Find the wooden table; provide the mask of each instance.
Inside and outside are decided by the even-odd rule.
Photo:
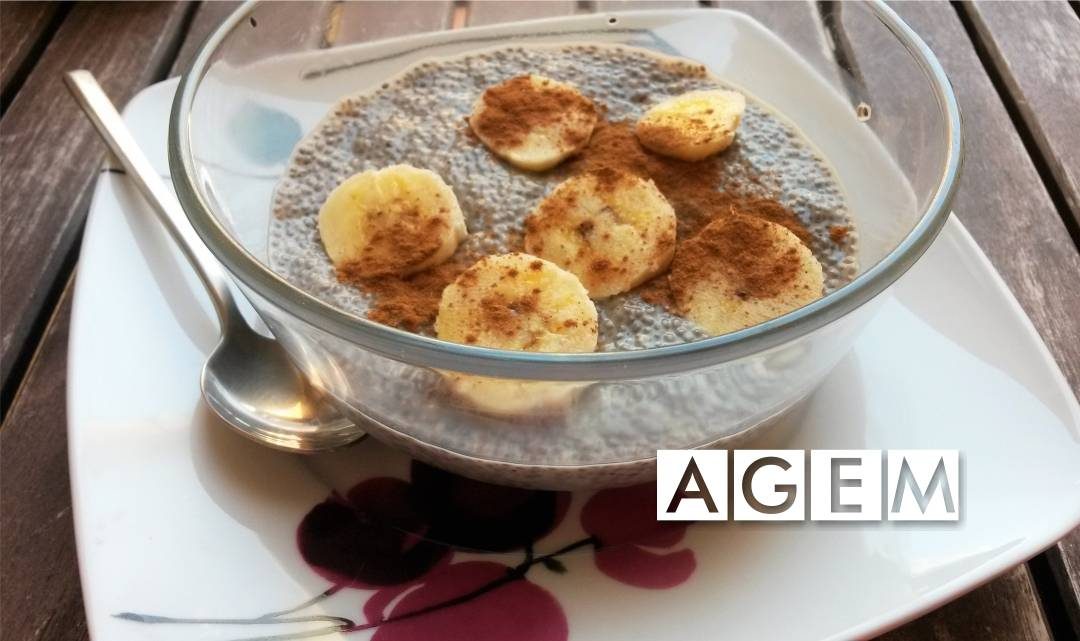
[[[74,547],[65,437],[65,364],[72,289],[82,225],[105,150],[62,87],[61,72],[79,67],[93,70],[113,99],[122,104],[143,87],[183,71],[200,43],[235,5],[231,3],[67,4],[0,3],[0,192],[2,212],[0,350],[3,420],[0,432],[0,517],[3,523],[0,568],[4,639],[87,639]],[[967,131],[967,156],[955,210],[1014,291],[1060,364],[1074,390],[1080,390],[1080,121],[1080,19],[1075,6],[1056,0],[1037,4],[896,4],[895,8],[938,54],[958,93]],[[1043,553],[963,597],[887,635],[885,639],[1076,639],[1080,623],[1080,533],[1078,529]],[[382,35],[581,12],[639,8],[660,3],[555,1],[547,2],[435,2],[414,6],[407,19],[379,22]],[[683,5],[735,5],[753,14],[776,12],[779,6],[742,3],[689,2]],[[816,10],[809,2],[783,8],[789,20]]]

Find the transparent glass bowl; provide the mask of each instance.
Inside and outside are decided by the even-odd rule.
[[[483,480],[554,489],[631,483],[652,476],[655,450],[731,444],[777,417],[812,392],[847,351],[876,308],[875,299],[919,258],[945,222],[961,159],[960,114],[951,88],[935,56],[897,15],[880,2],[840,3],[818,10],[810,3],[747,7],[754,15],[719,9],[668,10],[576,16],[378,39],[390,28],[412,23],[424,8],[412,3],[266,3],[245,3],[206,42],[178,88],[170,125],[169,152],[173,181],[189,220],[302,370],[375,437],[402,448],[418,458]],[[534,41],[626,43],[700,61],[725,81],[743,88],[794,122],[837,170],[859,235],[859,273],[853,282],[796,311],[748,329],[700,341],[646,350],[583,354],[546,354],[499,350],[450,343],[390,328],[342,311],[291,285],[266,265],[271,196],[293,146],[341,97],[375,87],[414,63],[428,58]],[[472,384],[481,402],[468,402],[452,387]]]

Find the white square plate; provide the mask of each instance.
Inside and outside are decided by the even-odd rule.
[[[600,640],[713,638],[796,639],[848,638],[878,633],[927,611],[1038,553],[1080,523],[1080,409],[1057,366],[1009,291],[959,222],[953,218],[921,261],[899,282],[852,352],[805,405],[764,447],[867,449],[960,449],[963,515],[958,523],[704,524],[690,526],[682,539],[651,554],[690,569],[669,589],[638,588],[601,572],[589,547],[560,556],[565,573],[533,564],[524,580],[547,595],[537,627],[515,631],[518,638]],[[68,431],[78,548],[90,632],[98,640],[274,638],[327,627],[326,619],[284,623],[154,623],[115,616],[123,612],[194,619],[244,619],[291,608],[323,592],[331,585],[304,562],[297,547],[297,526],[313,506],[368,476],[406,476],[409,461],[373,442],[308,459],[264,449],[231,433],[203,406],[198,389],[199,367],[216,342],[216,323],[194,277],[122,174],[103,173],[95,195],[81,253],[69,352]],[[164,136],[175,80],[147,88],[130,103],[124,116],[159,171],[167,175]],[[373,591],[347,588],[302,610],[304,615],[337,615],[361,624]],[[535,545],[537,555],[585,536],[579,513],[589,496],[576,494],[559,526]],[[481,555],[456,552],[454,563],[478,559],[513,566],[522,560],[521,552]],[[386,626],[374,632],[379,639],[416,639]],[[440,636],[451,636],[456,623],[441,620]],[[373,631],[357,631],[340,637],[367,639]],[[518,627],[534,619],[512,612]],[[456,606],[473,621],[482,613]],[[389,612],[410,596],[385,605]]]

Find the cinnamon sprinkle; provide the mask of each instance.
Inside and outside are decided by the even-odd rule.
[[[343,278],[370,296],[371,306],[367,315],[368,319],[412,332],[430,331],[437,314],[443,290],[472,264],[471,258],[454,256],[450,261],[408,276],[387,275],[371,278]]]
[[[795,214],[776,201],[726,192],[718,191],[717,186],[721,181],[722,155],[695,162],[683,161],[650,153],[641,146],[629,122],[601,122],[597,126],[588,145],[569,167],[573,173],[591,172],[595,173],[613,170],[632,173],[644,178],[651,178],[673,207],[678,218],[678,234],[681,239],[688,238],[717,216],[733,212],[762,218],[786,226],[807,245],[812,236]]]
[[[801,263],[800,256],[795,248],[777,243],[766,222],[746,215],[733,215],[716,220],[679,247],[668,278],[674,300],[684,312],[692,297],[692,289],[697,283],[720,280],[730,284],[738,298],[769,298],[777,295],[797,277]]]
[[[663,273],[647,281],[638,287],[635,291],[641,298],[644,302],[670,310],[674,310],[675,308],[672,292],[667,273]]]
[[[829,236],[833,243],[839,245],[843,244],[847,237],[850,229],[846,226],[840,225],[834,225],[829,228]]]
[[[339,280],[354,280],[398,274],[410,271],[432,257],[442,246],[444,233],[447,227],[446,221],[438,217],[424,217],[415,209],[399,214],[389,212],[377,214],[377,217],[392,218],[392,223],[377,226],[363,250],[359,259],[339,267]]]
[[[629,122],[601,122],[596,128],[589,144],[570,166],[571,172],[629,172],[645,178],[651,178],[673,207],[678,219],[676,255],[707,225],[720,217],[743,216],[758,218],[782,225],[791,231],[805,244],[810,245],[811,235],[795,214],[775,200],[720,191],[722,155],[695,162],[683,161],[650,153],[640,145]],[[674,297],[667,273],[652,278],[634,291],[646,302],[675,311]],[[761,288],[751,287],[747,289],[756,291]]]
[[[595,117],[597,110],[593,102],[570,88],[558,85],[544,79],[536,81],[527,74],[510,79],[485,90],[481,97],[484,106],[468,121],[476,133],[490,144],[499,147],[512,148],[522,143],[532,130],[580,115],[589,118]],[[583,143],[584,134],[576,128],[565,128],[563,134],[567,145],[573,147]]]
[[[721,269],[744,297],[768,297],[780,291],[796,274],[799,259],[792,250],[777,255],[760,219],[783,225],[808,245],[812,235],[793,213],[777,201],[728,191],[720,192],[722,155],[691,163],[649,153],[637,142],[631,123],[600,121],[582,154],[568,163],[566,169],[572,176],[588,172],[596,175],[601,188],[613,189],[627,172],[653,181],[675,209],[678,220],[676,255],[671,271],[657,276],[634,290],[644,301],[678,312],[677,301],[686,294],[690,283],[710,276],[712,270]],[[459,251],[450,261],[404,278],[384,272],[375,278],[344,271],[338,275],[370,295],[372,302],[368,319],[414,332],[429,332],[438,312],[442,290],[482,256],[465,256]],[[484,101],[497,107],[479,123],[472,121],[473,127],[504,142],[516,140],[538,124],[552,122],[565,107],[553,94],[539,99],[533,87],[524,88],[529,76],[522,76],[485,91]],[[527,301],[484,300],[485,312],[494,325],[512,333],[516,327],[516,316]],[[838,245],[846,236],[847,228],[832,227],[829,235]],[[431,255],[424,242],[417,242],[408,253]],[[605,261],[591,266],[598,271],[619,268]],[[586,223],[576,230],[585,236],[594,230]],[[723,218],[725,224],[709,225]],[[538,269],[543,265],[538,261],[531,268]],[[520,237],[513,244],[520,247]]]
[[[539,301],[539,291],[534,291],[522,297],[509,298],[503,294],[497,293],[483,297],[480,302],[481,317],[479,321],[479,325],[506,337],[513,337],[527,329],[522,323],[523,315],[534,312],[538,309]],[[516,270],[513,274],[508,273],[502,278],[516,278]]]

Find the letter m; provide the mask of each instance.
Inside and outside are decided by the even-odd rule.
[[[940,451],[934,450],[889,451],[888,462],[889,487],[891,498],[888,519],[902,521],[954,521],[959,519],[959,453],[954,450]],[[904,500],[909,493],[910,499]]]

